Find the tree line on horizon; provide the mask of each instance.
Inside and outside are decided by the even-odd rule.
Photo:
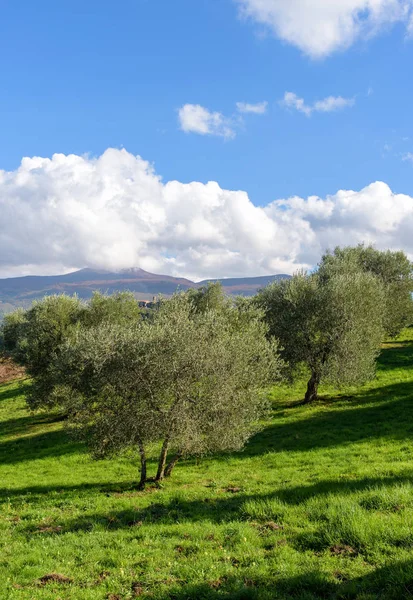
[[[94,458],[104,458],[126,450],[135,451],[140,459],[140,489],[149,481],[160,482],[171,474],[180,458],[241,449],[256,431],[269,408],[267,388],[282,381],[292,381],[305,371],[309,377],[303,403],[315,402],[321,382],[328,382],[337,386],[362,384],[374,377],[377,359],[384,337],[395,337],[413,321],[413,265],[403,252],[380,251],[371,246],[358,245],[326,252],[314,273],[298,272],[292,278],[275,281],[252,298],[228,298],[218,282],[177,294],[168,300],[161,300],[155,309],[143,314],[132,293],[122,292],[108,297],[96,292],[87,304],[77,298],[64,295],[47,296],[27,310],[18,310],[5,316],[1,329],[1,344],[4,352],[25,368],[31,382],[26,398],[30,410],[58,408],[64,413],[71,433],[86,442]],[[148,477],[148,446],[160,445],[156,476]]]

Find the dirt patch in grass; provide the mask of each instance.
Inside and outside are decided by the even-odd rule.
[[[73,580],[71,578],[61,574],[55,573],[50,573],[52,574],[47,574],[38,579],[38,583],[41,585],[46,585],[50,583],[68,584],[72,583]]]
[[[144,589],[141,583],[139,582],[134,582],[132,585],[132,586],[131,590],[134,597],[138,597],[142,595],[144,593]]]
[[[351,546],[345,545],[337,544],[330,548],[330,550],[331,554],[336,555],[348,555],[346,556],[354,555],[352,556],[357,555],[357,551],[353,548]]]
[[[24,369],[16,364],[11,360],[4,357],[0,357],[0,384],[8,382],[16,379],[20,379],[24,377],[25,373]]]

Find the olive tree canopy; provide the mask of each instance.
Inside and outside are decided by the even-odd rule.
[[[360,245],[353,247],[337,248],[332,252],[328,252],[323,256],[319,266],[320,277],[327,278],[335,274],[358,270],[373,274],[380,279],[384,287],[385,294],[384,298],[385,308],[383,315],[385,332],[391,337],[396,337],[406,325],[410,325],[413,321],[413,302],[412,298],[413,286],[413,264],[402,251],[381,251],[371,246]]]
[[[275,282],[260,292],[257,297],[258,304],[264,311],[270,334],[279,341],[282,357],[288,365],[292,374],[297,365],[304,364],[311,371],[304,402],[309,402],[317,398],[318,388],[321,381],[329,381],[337,385],[362,383],[374,375],[376,358],[378,354],[383,333],[383,289],[379,280],[373,274],[356,271],[337,274],[324,280],[317,274],[299,273],[288,279]]]
[[[139,448],[141,467],[140,487],[147,481],[147,443],[162,442],[155,480],[159,481],[170,474],[179,457],[241,448],[256,430],[266,405],[263,387],[279,375],[280,363],[275,344],[266,339],[267,329],[259,313],[251,309],[248,320],[233,307],[196,313],[189,296],[182,294],[163,302],[150,319],[128,327],[108,324],[77,331],[76,338],[68,341],[56,367],[56,379],[64,383],[56,392],[69,411],[71,425],[89,444],[94,455],[103,457],[127,448]],[[167,458],[173,450],[173,458]]]
[[[108,296],[96,292],[88,303],[82,302],[77,296],[59,295],[46,296],[42,300],[34,302],[31,308],[25,311],[20,309],[6,316],[1,326],[4,350],[17,362],[25,367],[28,375],[32,378],[32,385],[26,399],[31,409],[50,407],[54,402],[53,389],[56,383],[53,367],[60,354],[63,344],[81,328],[91,327],[103,323],[131,324],[140,318],[139,306],[132,293],[123,292]]]
[[[195,311],[201,313],[210,310],[220,310],[227,306],[230,301],[223,288],[220,282],[208,282],[207,284],[197,288],[191,288],[186,292],[192,303]]]

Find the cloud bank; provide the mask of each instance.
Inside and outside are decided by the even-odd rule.
[[[248,0],[234,0],[239,6],[241,14],[267,27],[280,39],[297,47],[306,54],[314,58],[320,58],[339,50],[346,49],[359,39],[365,39],[376,35],[396,22],[406,23],[407,32],[411,34],[413,30],[413,0]]]
[[[184,184],[177,181],[163,182],[148,162],[123,150],[108,149],[101,157],[93,158],[83,156],[56,154],[51,158],[24,158],[19,168],[10,172],[0,171],[0,277],[28,273],[57,273],[86,266],[114,270],[138,266],[150,271],[199,279],[210,277],[241,276],[287,273],[316,264],[325,248],[362,242],[374,243],[381,248],[402,248],[413,257],[413,197],[393,193],[386,183],[376,182],[359,191],[340,191],[329,197],[289,198],[274,201],[262,207],[254,206],[246,192],[221,189],[217,182]]]

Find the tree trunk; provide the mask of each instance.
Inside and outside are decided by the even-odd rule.
[[[147,481],[147,461],[145,449],[143,444],[140,440],[138,443],[141,462],[141,473],[140,482],[138,488],[141,490],[143,490]]]
[[[181,458],[183,453],[182,452],[178,452],[175,456],[168,464],[165,470],[164,476],[167,477],[169,477],[171,475],[172,471],[177,463],[180,459]]]
[[[167,458],[167,455],[169,447],[169,437],[167,437],[163,443],[158,463],[158,469],[157,474],[155,478],[155,481],[161,481],[164,477]]]
[[[307,390],[305,395],[304,404],[310,403],[317,399],[318,395],[318,388],[320,381],[320,377],[318,373],[313,371],[307,385]]]

